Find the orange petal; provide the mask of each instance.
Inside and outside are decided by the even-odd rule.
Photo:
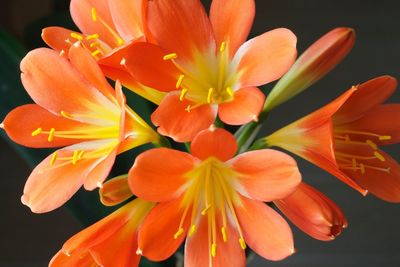
[[[73,43],[77,40],[71,40],[72,38],[71,37],[71,33],[80,34],[78,33],[62,27],[53,26],[51,27],[47,27],[42,30],[42,34],[41,36],[44,42],[50,47],[57,51],[62,51],[68,52],[69,49],[71,45],[71,43]],[[70,41],[71,42],[67,42],[67,40],[70,40]]]
[[[60,250],[51,260],[49,264],[49,267],[68,267],[72,266],[77,267],[95,267],[99,266],[97,264],[92,257],[89,252],[86,252],[82,254],[76,254],[68,256]]]
[[[144,221],[139,233],[139,248],[137,252],[143,255],[153,261],[161,261],[170,257],[178,248],[183,241],[185,239],[190,220],[189,216],[186,216],[182,226],[184,232],[175,239],[175,235],[179,229],[179,227],[183,211],[181,205],[181,198],[167,202],[163,202],[157,205],[149,214]],[[189,209],[188,214],[192,213]]]
[[[211,2],[210,17],[216,39],[217,47],[220,47],[222,42],[227,42],[230,54],[232,57],[241,45],[241,44],[245,42],[250,32],[253,22],[255,14],[255,4],[254,0],[215,0]]]
[[[111,170],[114,164],[116,157],[116,149],[113,149],[115,150],[101,160],[95,167],[91,169],[90,174],[89,172],[87,176],[84,183],[84,188],[87,190],[91,191],[97,188],[97,187],[101,187],[104,181],[107,177]]]
[[[22,145],[35,148],[58,147],[70,145],[82,141],[78,139],[54,138],[55,139],[49,143],[47,134],[40,134],[36,136],[32,136],[33,132],[40,128],[44,131],[50,131],[51,128],[57,129],[57,131],[67,131],[87,128],[89,125],[61,117],[55,115],[35,104],[28,104],[26,105],[20,106],[11,111],[6,117],[3,123],[4,124],[4,128],[10,138],[15,142]]]
[[[99,34],[102,41],[106,43],[113,48],[118,46],[119,44],[117,39],[112,33],[100,20],[101,18],[113,31],[117,32],[110,13],[109,5],[109,1],[99,0],[82,1],[80,0],[71,0],[70,7],[70,11],[72,18],[74,22],[84,34]],[[97,19],[95,22],[92,18],[92,8],[96,8]]]
[[[339,165],[341,170],[352,179],[377,197],[389,202],[400,203],[400,167],[397,161],[383,151],[372,149],[369,145],[361,143],[346,144],[345,142],[336,142],[336,148],[338,161],[340,160],[339,156],[343,155],[343,153],[353,155],[360,157],[373,157],[368,159],[356,159],[356,165],[357,169],[351,168],[352,165],[350,157],[350,163],[343,162]],[[380,154],[383,160],[374,157],[374,153],[376,152]],[[363,170],[360,169],[362,168],[360,164],[363,164]]]
[[[83,77],[71,64],[68,60],[59,56],[57,52],[46,48],[39,48],[28,53],[21,63],[21,77],[23,85],[29,94],[36,103],[54,113],[59,115],[62,110],[68,113],[84,113],[88,111],[89,106],[98,105],[109,107],[114,105],[106,98]]]
[[[305,90],[324,76],[332,69],[347,55],[354,45],[355,39],[355,33],[353,29],[349,28],[336,28],[323,36],[309,47],[298,59],[288,72],[279,81],[268,96],[267,101],[267,110],[270,110]]]
[[[230,161],[233,170],[238,173],[240,186],[244,188],[239,190],[241,194],[252,199],[266,202],[283,198],[295,191],[301,180],[301,175],[293,158],[286,154],[281,152],[269,149],[265,149],[261,150],[253,151],[241,154]]]
[[[181,74],[171,61],[162,59],[166,54],[159,46],[148,43],[139,42],[132,45],[129,50],[124,65],[131,75],[141,83],[147,86],[157,89],[157,90],[167,92],[176,90],[176,84],[178,79]]]
[[[275,261],[281,260],[291,255],[295,252],[292,233],[290,228],[286,221],[275,211],[264,203],[247,199],[243,197],[241,199],[243,206],[236,206],[237,214],[244,236],[245,241],[251,249],[264,258]]]
[[[346,102],[334,116],[334,121],[335,125],[350,122],[354,120],[358,119],[363,116],[366,112],[383,102],[391,96],[394,92],[397,85],[397,80],[390,76],[383,76],[370,80],[358,86],[356,86],[357,90]]]
[[[134,194],[143,199],[156,202],[167,201],[177,197],[183,192],[179,192],[181,188],[187,181],[184,175],[193,168],[195,162],[195,158],[189,154],[175,150],[164,148],[158,148],[149,150],[139,155],[136,159],[135,163],[129,172],[129,185],[133,194]]]
[[[128,199],[133,196],[133,195],[129,187],[128,180],[128,175],[122,175],[111,179],[104,183],[103,187],[99,189],[100,200],[104,206],[112,206],[120,204]]]
[[[118,32],[124,40],[131,40],[136,39],[144,35],[142,14],[143,12],[143,0],[113,0],[108,2],[112,18]]]
[[[234,61],[239,61],[239,70],[243,73],[240,79],[241,87],[246,87],[259,86],[271,82],[280,78],[292,65],[297,55],[296,46],[297,38],[289,29],[280,28],[265,33],[250,40],[243,44],[236,53]]]
[[[291,221],[304,232],[316,239],[323,241],[330,241],[340,234],[343,228],[347,227],[347,221],[341,209],[331,200],[319,191],[304,183],[301,183],[297,190],[289,196],[281,200],[278,200],[274,202],[277,206],[285,215]]]
[[[177,53],[178,60],[190,60],[196,51],[201,52],[206,52],[215,46],[211,24],[203,7],[200,1],[196,0],[177,0],[173,1],[167,0],[161,0],[157,1],[148,1],[148,26],[151,32],[154,36],[158,44],[168,53]]]
[[[215,120],[216,115],[213,109],[210,105],[204,105],[191,109],[189,107],[193,104],[187,100],[180,101],[178,92],[172,92],[165,97],[160,105],[152,115],[151,119],[154,125],[159,126],[158,131],[160,134],[168,136],[179,142],[189,142],[201,131],[208,128]]]
[[[237,145],[235,137],[229,132],[221,128],[216,128],[213,126],[208,129],[201,131],[193,140],[191,144],[191,154],[202,160],[205,160],[210,157],[216,157],[222,161],[226,161],[232,158],[236,153],[237,149]]]
[[[365,135],[349,134],[351,140],[364,142],[367,139],[379,145],[395,144],[400,142],[400,120],[398,118],[400,118],[400,104],[385,104],[385,105],[379,105],[365,113],[361,118],[343,125],[339,125],[336,129],[371,133],[379,136],[366,136]],[[380,140],[379,136],[390,136],[390,139],[387,140]]]
[[[245,267],[245,251],[240,247],[239,236],[236,229],[229,224],[227,225],[226,230],[227,242],[224,242],[220,233],[217,233],[216,244],[216,257],[211,257],[212,265],[210,264],[211,248],[211,244],[208,238],[208,226],[207,217],[202,217],[194,234],[186,239],[185,252],[184,254],[185,258],[184,260],[185,266],[202,266],[225,267],[227,266],[232,267]],[[222,227],[221,220],[217,220],[217,228],[219,229]]]
[[[265,100],[265,96],[258,88],[254,87],[249,87],[238,90],[235,94],[233,101],[221,104],[219,106],[218,114],[221,120],[226,123],[232,125],[240,125],[248,123],[252,121],[258,121],[258,116],[262,109]]]

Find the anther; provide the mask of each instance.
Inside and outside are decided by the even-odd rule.
[[[224,243],[225,242],[227,242],[227,236],[226,229],[227,228],[223,227],[222,226],[221,231]]]
[[[391,136],[379,136],[379,140],[384,141],[391,140],[392,139]]]
[[[209,88],[208,93],[207,99],[207,103],[211,103],[213,93],[214,89],[215,88]]]
[[[208,205],[206,208],[201,211],[201,215],[205,216],[210,208],[212,206]]]
[[[226,43],[224,42],[222,42],[220,46],[220,51],[221,53],[225,51],[226,47]]]
[[[371,148],[375,150],[379,148],[378,147],[375,143],[370,140],[367,140],[366,142]]]
[[[50,161],[50,165],[53,166],[57,158],[58,153],[57,152],[57,151],[53,153],[51,158]]]
[[[365,172],[365,165],[361,163],[360,166],[361,173],[364,174]]]
[[[212,257],[216,257],[216,251],[217,247],[215,243],[213,243],[211,247],[211,253]]]
[[[121,38],[117,38],[117,41],[118,45],[123,45],[124,44],[124,40]]]
[[[185,229],[181,228],[175,233],[174,238],[174,239],[178,239],[184,232],[184,230]]]
[[[176,59],[178,57],[176,53],[170,53],[172,54],[168,54],[163,57],[163,60],[168,61],[166,60]]]
[[[93,7],[91,10],[92,19],[95,23],[97,20],[97,12],[95,8]]]
[[[56,129],[52,128],[51,129],[48,136],[48,142],[49,142],[53,141],[55,132],[55,130]]]
[[[227,92],[229,96],[233,97],[234,95],[234,93],[231,87],[227,87],[226,89],[226,93]]]
[[[80,41],[84,39],[83,38],[82,35],[78,34],[79,33],[72,32],[70,35],[71,37],[76,39]]]
[[[187,94],[188,90],[185,88],[184,87],[181,91],[179,99],[181,100],[179,101],[183,101],[186,94]],[[190,112],[189,110],[188,112]]]
[[[94,57],[100,54],[101,52],[101,51],[97,49],[98,50],[96,50],[90,54],[93,56]]]
[[[85,152],[84,150],[83,150],[79,152],[78,156],[78,160],[80,160]]]
[[[77,150],[75,150],[73,154],[72,160],[72,164],[75,165],[76,165],[76,164],[78,160],[79,151]]]
[[[243,237],[239,238],[239,243],[242,249],[245,250],[246,248],[247,247],[245,242],[243,238],[241,238]]]
[[[177,81],[176,85],[176,89],[179,89],[180,88],[185,77],[185,75],[181,74],[183,75],[180,75]]]
[[[379,159],[380,161],[384,162],[385,160],[384,156],[378,152],[376,150],[374,153],[375,157]]]
[[[41,135],[42,129],[43,128],[38,128],[34,131],[33,131],[31,135],[34,137],[39,135],[40,133]]]
[[[100,37],[99,34],[95,33],[97,34],[88,35],[86,38],[86,40],[98,39]]]
[[[189,231],[188,236],[190,237],[194,236],[193,235],[196,231],[196,225],[192,225]]]

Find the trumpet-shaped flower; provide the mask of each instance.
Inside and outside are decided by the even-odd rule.
[[[68,240],[50,262],[49,267],[94,267],[98,266],[117,267],[133,267],[138,266],[140,260],[140,256],[136,255],[138,230],[145,217],[154,206],[156,204],[136,199],[125,205],[113,213],[96,223],[80,232]]]
[[[69,61],[53,50],[45,48],[37,49],[29,53],[21,62],[22,82],[28,93],[36,103],[18,107],[10,112],[1,125],[13,141],[25,146],[37,148],[65,147],[56,151],[41,162],[33,171],[27,181],[22,198],[22,202],[31,208],[33,212],[45,212],[55,209],[63,204],[83,185],[89,191],[101,186],[113,165],[116,155],[139,145],[150,142],[157,142],[158,136],[137,114],[126,105],[121,87],[117,81],[115,92],[110,86],[93,58],[81,46],[77,44],[69,50]]]
[[[274,201],[274,203],[285,215],[291,221],[304,232],[316,239],[323,241],[329,241],[333,240],[341,233],[343,229],[347,227],[347,221],[341,209],[331,200],[323,194],[312,187],[302,182],[295,192],[287,197],[281,200]]]
[[[381,76],[360,85],[353,87],[337,99],[324,107],[265,138],[263,142],[270,146],[278,146],[290,151],[304,158],[326,170],[351,186],[364,193],[369,192],[384,200],[394,202],[400,202],[400,168],[398,162],[378,148],[379,146],[398,143],[400,139],[400,104],[382,104],[394,91],[397,85],[397,80],[389,76]]]
[[[141,0],[71,0],[70,5],[70,10],[72,18],[75,23],[82,32],[81,33],[60,27],[49,27],[44,29],[42,33],[42,38],[49,46],[58,51],[62,51],[67,52],[76,41],[80,41],[83,45],[99,63],[104,73],[109,77],[115,80],[120,80],[123,84],[136,93],[155,103],[159,104],[164,95],[159,92],[141,85],[121,67],[120,62],[125,55],[127,50],[134,42],[147,40],[145,22],[143,14],[146,9],[147,1]]]
[[[245,266],[245,249],[248,244],[255,252],[268,259],[280,260],[294,253],[292,233],[288,225],[282,217],[271,208],[263,203],[284,198],[295,190],[301,179],[296,163],[291,157],[281,152],[266,149],[242,154],[234,157],[237,149],[236,140],[227,130],[211,128],[200,132],[191,143],[191,154],[164,148],[153,149],[145,152],[138,156],[134,165],[129,173],[129,182],[132,192],[144,200],[159,202],[146,218],[139,233],[137,253],[156,261],[165,259],[172,255],[186,237],[185,266]]]
[[[209,127],[215,120],[217,113],[223,122],[233,125],[241,125],[257,119],[265,100],[265,95],[256,87],[279,79],[291,66],[296,56],[296,37],[290,30],[281,28],[267,32],[246,42],[253,20],[255,12],[254,0],[216,0],[212,1],[209,19],[199,0],[148,1],[147,24],[158,45],[147,43],[136,43],[131,46],[128,55],[121,63],[139,82],[163,92],[169,92],[152,116],[152,120],[161,134],[167,135],[178,141],[190,141],[200,131]]]

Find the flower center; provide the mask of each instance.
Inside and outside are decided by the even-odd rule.
[[[234,97],[237,81],[237,74],[235,65],[230,59],[226,43],[224,41],[216,54],[212,49],[209,53],[194,53],[192,62],[184,65],[180,64],[177,59],[178,55],[175,53],[168,54],[164,56],[164,60],[170,60],[177,68],[181,73],[177,78],[176,89],[181,91],[180,98],[181,101],[188,99],[196,104],[193,106],[188,106],[187,111],[202,105],[209,104],[219,104],[232,101]]]
[[[200,220],[207,220],[210,262],[212,257],[216,257],[217,249],[217,235],[221,235],[222,241],[228,242],[229,238],[227,234],[228,223],[236,228],[239,235],[239,243],[242,249],[246,249],[246,244],[244,240],[242,230],[237,217],[234,206],[242,204],[240,198],[235,188],[237,174],[230,168],[218,159],[211,157],[204,161],[187,174],[189,181],[182,202],[184,209],[179,228],[174,237],[176,239],[184,233],[183,225],[186,217],[191,216],[191,224],[188,235],[190,239],[195,234]],[[189,215],[189,210],[191,210],[191,214]]]

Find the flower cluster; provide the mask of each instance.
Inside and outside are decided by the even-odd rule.
[[[382,76],[352,87],[337,99],[307,116],[267,136],[254,141],[260,127],[271,110],[311,86],[338,64],[352,48],[355,40],[354,30],[347,28],[337,28],[329,32],[309,47],[297,60],[296,37],[289,29],[279,28],[247,40],[255,14],[255,0],[212,0],[209,17],[199,0],[71,0],[70,9],[72,17],[81,32],[55,27],[44,28],[42,38],[50,48],[38,48],[28,53],[21,63],[21,81],[35,103],[18,107],[7,115],[1,126],[15,143],[34,148],[58,148],[36,167],[27,180],[21,201],[36,213],[49,212],[63,205],[83,186],[87,191],[99,188],[100,200],[105,206],[120,205],[117,210],[69,239],[51,261],[49,266],[103,266],[107,267],[138,266],[141,255],[155,262],[169,259],[185,241],[184,266],[244,266],[246,248],[269,260],[282,260],[295,252],[291,229],[281,214],[313,238],[324,241],[333,240],[348,225],[342,210],[325,195],[303,181],[295,159],[287,154],[269,148],[278,147],[300,156],[325,170],[364,195],[368,192],[386,201],[400,202],[400,169],[397,161],[381,150],[380,146],[399,143],[400,137],[400,104],[382,104],[394,91],[397,85],[396,78]],[[126,174],[107,180],[117,155],[145,144],[153,144],[154,148],[139,154]],[[135,112],[135,103],[127,103],[123,91],[123,86],[158,106],[148,122]],[[258,87],[279,80],[266,96]],[[174,144],[185,143],[187,151],[183,152],[169,144],[173,140]],[[224,125],[242,126],[233,134],[224,129]],[[107,79],[115,81],[112,87]]]

